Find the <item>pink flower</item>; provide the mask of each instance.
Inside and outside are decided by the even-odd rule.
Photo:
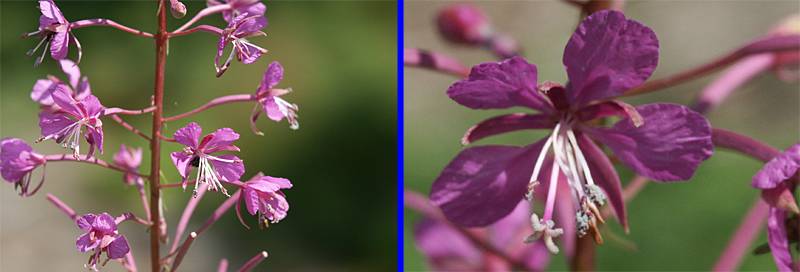
[[[5,138],[0,141],[0,172],[4,180],[14,184],[20,191],[20,195],[25,196],[30,196],[38,190],[44,180],[44,174],[42,174],[42,179],[37,187],[30,192],[29,189],[32,173],[36,168],[46,163],[45,156],[35,153],[31,147],[21,139],[13,138]]]
[[[286,199],[282,189],[290,189],[292,185],[289,179],[265,176],[261,173],[259,173],[241,186],[242,190],[240,203],[243,199],[247,210],[252,215],[258,215],[260,226],[268,227],[270,223],[277,223],[286,217],[289,208],[289,204]],[[238,210],[239,206],[237,203],[237,214],[241,222],[244,222]]]
[[[209,190],[215,191],[220,190],[224,195],[229,196],[226,189],[222,185],[221,181],[229,182],[238,181],[245,170],[242,160],[233,155],[214,155],[214,153],[229,151],[237,151],[241,150],[233,144],[240,136],[230,128],[223,128],[205,136],[200,140],[202,129],[197,123],[193,122],[175,132],[174,137],[177,142],[185,145],[184,150],[180,152],[172,152],[171,157],[173,162],[183,179],[183,188],[186,188],[190,167],[193,166],[197,168],[194,193],[195,193],[200,182],[209,184]]]
[[[68,51],[69,43],[74,42],[78,49],[78,62],[80,62],[82,53],[80,43],[71,33],[70,24],[59,9],[52,0],[39,0],[39,8],[42,14],[39,20],[39,27],[38,31],[32,33],[28,33],[27,36],[32,36],[36,35],[44,37],[35,48],[28,51],[28,55],[32,55],[44,44],[43,54],[36,60],[35,65],[40,64],[43,60],[45,54],[49,49],[51,57],[56,60],[60,60],[66,58]]]
[[[76,220],[76,224],[82,230],[86,232],[76,239],[76,247],[81,252],[94,251],[87,264],[90,269],[97,271],[97,266],[101,253],[106,252],[108,259],[118,259],[123,258],[129,253],[130,249],[129,245],[125,237],[118,232],[117,227],[117,222],[114,217],[106,213],[103,213],[98,215],[90,214],[83,215]]]
[[[39,103],[44,106],[51,107],[55,107],[52,95],[59,87],[70,91],[72,97],[76,100],[81,100],[91,94],[91,88],[86,76],[81,77],[81,73],[79,68],[76,63],[68,59],[63,59],[59,61],[59,63],[62,70],[67,76],[68,80],[66,83],[55,76],[50,76],[46,79],[40,79],[36,81],[31,93],[31,99]]]
[[[217,54],[215,57],[215,66],[217,73],[217,77],[221,76],[228,68],[234,56],[241,62],[245,64],[252,64],[268,51],[248,41],[247,38],[262,35],[266,35],[260,30],[266,26],[265,22],[259,21],[258,16],[245,13],[235,17],[230,22],[228,26],[223,32],[218,42]],[[224,53],[224,51],[229,43],[233,46],[226,61],[220,65],[220,60]]]
[[[274,88],[283,78],[284,69],[279,62],[273,61],[265,72],[262,80],[257,90],[256,94],[260,106],[256,105],[251,116],[251,128],[253,132],[259,135],[263,135],[263,133],[257,129],[255,123],[257,119],[262,111],[266,113],[267,117],[274,121],[278,122],[286,118],[290,125],[290,129],[299,129],[299,124],[297,117],[298,106],[280,98],[280,96],[287,94],[293,90],[291,88],[285,89]]]
[[[486,15],[479,9],[473,5],[465,4],[456,4],[448,6],[440,11],[436,19],[439,31],[445,38],[453,42],[474,45],[478,45],[486,43],[492,38],[492,28]]]
[[[85,138],[90,148],[86,158],[94,156],[95,147],[103,154],[103,135],[102,122],[100,118],[104,113],[105,109],[94,95],[90,94],[81,99],[75,99],[70,91],[62,85],[58,85],[57,90],[52,93],[53,100],[58,109],[52,112],[47,110],[41,112],[39,116],[40,120],[39,124],[42,136],[37,142],[45,140],[53,139],[58,143],[73,150],[73,156],[79,159],[80,147],[80,140],[82,135],[82,131],[85,127],[86,131]]]
[[[136,174],[140,165],[142,158],[142,148],[137,148],[135,149],[127,147],[123,143],[120,147],[119,152],[114,155],[113,160],[115,164],[129,171],[124,175],[124,180],[126,184],[131,185],[136,185],[138,188],[144,185],[142,178]]]

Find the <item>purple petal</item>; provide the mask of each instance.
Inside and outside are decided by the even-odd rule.
[[[481,265],[482,253],[465,237],[449,226],[429,218],[423,218],[420,222],[415,225],[413,233],[416,245],[419,249],[426,257],[435,270],[440,271],[464,271],[480,269]]]
[[[92,229],[100,232],[105,234],[109,234],[116,231],[117,227],[114,217],[106,213],[102,213],[96,217],[92,225]]]
[[[76,248],[81,252],[86,252],[91,250],[95,248],[100,244],[100,240],[99,239],[94,241],[95,242],[91,242],[90,235],[89,233],[85,233],[78,237],[76,241]]]
[[[102,127],[97,127],[99,128],[87,128],[87,142],[92,146],[98,149],[99,153],[102,154],[103,152],[103,132]]]
[[[276,102],[274,97],[269,96],[264,99],[261,102],[263,106],[264,111],[269,119],[277,122],[282,120],[286,116],[280,109],[280,108]]]
[[[467,107],[475,109],[506,108],[517,106],[525,106],[545,112],[552,112],[552,107],[546,99],[537,90],[537,69],[535,65],[529,63],[521,57],[514,57],[498,63],[494,62],[483,63],[473,67],[468,78],[457,82],[450,86],[447,91],[448,96],[455,101]]]
[[[40,18],[40,27],[45,27],[57,23],[67,23],[67,21],[60,10],[55,4],[52,0],[39,0],[39,8],[41,12],[42,16]]]
[[[623,163],[638,173],[657,181],[666,181],[687,180],[691,178],[699,164],[711,156],[713,152],[710,124],[703,116],[684,106],[673,104],[645,104],[637,108],[644,120],[644,125],[640,127],[634,127],[629,120],[621,120],[611,128],[598,128],[585,130],[594,138],[611,148]]]
[[[594,100],[615,96],[644,82],[655,70],[658,60],[659,45],[655,33],[649,28],[636,21],[626,19],[622,12],[606,10],[594,13],[583,20],[568,42],[564,53],[563,62],[566,67],[569,80],[569,97],[573,105],[582,105]]]
[[[550,259],[550,253],[542,241],[537,241],[532,245],[528,246],[523,250],[521,258],[532,271],[544,271],[549,263]],[[564,235],[564,244],[566,243],[566,238],[573,235]],[[571,232],[566,232],[569,231],[565,229],[565,233],[573,233]],[[564,247],[568,247],[566,244]]]
[[[778,185],[794,176],[800,168],[800,143],[798,143],[785,150],[783,153],[767,162],[759,172],[755,174],[752,180],[752,186],[761,189],[769,189],[777,187]]]
[[[222,155],[216,157],[227,160],[235,160],[236,162],[231,163],[223,162],[211,159],[210,162],[214,167],[214,168],[220,176],[221,180],[229,182],[236,181],[240,180],[241,176],[245,172],[245,168],[243,162],[237,157],[233,155]]]
[[[53,59],[60,60],[66,58],[68,52],[68,48],[70,40],[69,36],[70,36],[69,32],[56,32],[53,36],[52,40],[50,44],[50,52]]]
[[[778,208],[771,207],[767,223],[768,243],[776,265],[779,271],[793,271],[792,268],[794,267],[786,230],[785,222],[786,218],[786,213]]]
[[[39,114],[39,124],[41,131],[43,137],[55,138],[59,142],[69,131],[64,129],[72,125],[76,122],[68,118],[67,118],[65,114],[53,113],[44,111]]]
[[[85,214],[78,218],[76,221],[77,226],[82,230],[87,231],[87,232],[91,230],[94,220],[95,222],[96,216],[93,214]]]
[[[230,150],[231,145],[234,141],[238,140],[240,135],[230,128],[221,128],[212,133],[211,132],[212,138],[206,144],[204,150],[207,153],[211,153],[222,150]]]
[[[64,84],[58,84],[56,91],[52,92],[52,97],[55,104],[59,106],[60,110],[70,114],[77,118],[81,118],[84,116],[76,105],[78,103],[74,99],[70,90]]]
[[[265,213],[268,219],[274,223],[278,222],[284,219],[288,213],[289,205],[282,193],[271,193],[267,194],[263,194],[262,193],[261,198],[265,207],[269,205],[271,208],[263,208],[261,213]],[[270,197],[265,197],[267,195]]]
[[[74,96],[76,100],[81,100],[85,98],[89,95],[91,94],[91,88],[87,77],[83,77],[79,82],[77,87],[76,87]]]
[[[54,102],[52,97],[52,93],[56,91],[59,87],[57,86],[60,84],[49,79],[38,79],[32,89],[31,96],[32,100],[39,103],[43,105],[52,105]],[[66,86],[62,86],[61,88],[66,88]]]
[[[190,163],[194,156],[187,154],[183,152],[172,152],[170,155],[172,161],[179,173],[184,179],[187,178],[190,170]]]
[[[202,133],[202,129],[196,122],[191,122],[184,127],[176,131],[173,136],[177,142],[190,147],[194,148],[198,148],[198,140]]]
[[[263,78],[259,87],[259,92],[266,91],[272,88],[278,84],[283,78],[284,74],[284,69],[281,64],[277,61],[273,61],[268,67],[263,76]]]
[[[59,63],[62,70],[68,77],[69,83],[72,88],[77,88],[81,75],[80,70],[76,63],[68,59],[63,59],[59,61]]]
[[[530,225],[530,202],[522,199],[509,214],[487,228],[489,238],[493,245],[501,249],[511,247],[509,246],[519,244],[524,236],[532,232]]]
[[[109,244],[107,248],[107,255],[109,259],[119,259],[124,257],[130,252],[130,248],[128,243],[126,239],[123,235],[118,235],[114,240],[114,241]]]
[[[257,179],[253,179],[247,182],[248,186],[256,190],[266,193],[274,192],[278,191],[282,189],[288,189],[292,187],[291,182],[287,179],[283,178],[279,178],[267,176],[263,176]]]
[[[88,116],[99,117],[103,113],[105,108],[104,107],[99,101],[99,100],[96,96],[92,95],[88,95],[79,102],[82,104],[86,111]]]
[[[645,122],[634,106],[618,100],[611,100],[581,108],[577,113],[579,120],[584,121],[591,121],[599,118],[615,116],[629,119],[634,127],[639,127]]]
[[[498,116],[485,120],[470,128],[462,138],[462,144],[467,145],[481,139],[491,136],[514,131],[528,129],[534,129],[551,128],[556,124],[551,116],[546,114],[534,114],[514,113],[505,115]]]
[[[260,199],[258,194],[255,190],[251,189],[245,187],[244,189],[243,187],[243,197],[245,201],[245,205],[248,211],[251,215],[255,215],[258,211],[260,206],[259,203],[260,203]]]
[[[447,218],[457,224],[469,227],[485,226],[495,222],[510,213],[524,196],[536,157],[544,143],[544,139],[525,148],[508,146],[484,146],[468,148],[459,153],[445,168],[433,184],[431,191],[431,202],[440,207]]]
[[[237,59],[244,64],[251,64],[257,61],[263,54],[260,48],[247,44],[243,44],[237,47]]]
[[[577,137],[579,146],[584,154],[590,169],[593,179],[597,184],[605,193],[620,223],[627,232],[629,229],[625,204],[623,197],[621,183],[618,174],[613,165],[605,153],[585,134],[579,134]]]

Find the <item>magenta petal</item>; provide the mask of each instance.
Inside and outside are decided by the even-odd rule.
[[[99,117],[100,115],[101,117],[104,112],[104,106],[102,105],[97,97],[93,95],[88,95],[79,102],[82,104],[86,111],[88,116]]]
[[[107,248],[107,254],[108,258],[113,259],[117,259],[125,257],[125,255],[129,253],[130,249],[129,245],[125,237],[119,234],[114,240],[114,241],[109,244]]]
[[[795,175],[800,167],[800,143],[797,143],[786,150],[778,156],[772,159],[764,165],[762,169],[753,177],[752,182],[753,187],[761,189],[769,189],[777,187],[781,183],[789,179]]]
[[[215,170],[220,174],[221,180],[229,182],[236,181],[240,179],[242,175],[245,171],[244,165],[239,158],[233,155],[222,155],[216,157],[227,160],[234,160],[238,162],[231,163],[223,162],[211,159],[208,161],[213,165]]]
[[[52,0],[39,0],[39,8],[41,12],[42,16],[40,18],[40,27],[45,27],[55,23],[65,23],[67,22],[59,8],[55,4]]]
[[[102,127],[97,127],[99,128],[87,128],[88,136],[88,140],[91,145],[97,148],[100,154],[103,154],[103,132]]]
[[[643,125],[644,121],[643,119],[634,106],[618,100],[610,100],[581,108],[577,113],[578,117],[580,121],[590,121],[599,118],[615,116],[623,118],[628,118],[632,125],[636,127]]]
[[[790,249],[785,225],[786,213],[778,208],[771,207],[769,213],[767,224],[768,243],[776,265],[779,271],[792,271],[793,265],[792,257]]]
[[[69,36],[69,32],[56,32],[53,36],[52,40],[50,44],[50,52],[53,59],[60,60],[66,58],[68,51],[69,42],[70,42]]]
[[[68,131],[66,128],[74,124],[76,122],[66,117],[67,116],[63,114],[58,114],[44,111],[39,114],[39,124],[41,131],[42,137],[49,137],[54,138],[58,141],[65,136]]]
[[[508,248],[518,244],[522,241],[521,238],[532,232],[530,226],[530,202],[522,199],[509,214],[490,226],[487,230],[488,232],[488,236],[493,245],[499,249]]]
[[[445,168],[432,186],[430,197],[433,204],[440,207],[447,218],[451,221],[462,226],[473,227],[485,226],[495,222],[510,213],[524,196],[536,157],[544,143],[544,139],[534,144],[523,148],[519,147],[494,145],[468,148],[459,153]]]
[[[466,145],[487,137],[500,134],[519,130],[530,129],[552,128],[555,124],[550,115],[542,114],[535,114],[513,113],[494,117],[483,121],[472,127],[468,130],[462,138],[462,144]]]
[[[636,108],[644,120],[644,125],[638,128],[632,125],[629,120],[621,120],[611,128],[598,128],[585,130],[595,139],[610,147],[623,163],[641,175],[645,176],[657,181],[668,181],[687,180],[691,178],[699,164],[711,156],[713,152],[713,146],[711,138],[711,128],[709,122],[701,115],[684,106],[675,104],[645,104]]]
[[[93,229],[101,232],[106,234],[111,233],[117,229],[117,226],[114,217],[106,213],[102,213],[96,217],[92,225]]]
[[[88,231],[92,228],[92,225],[95,220],[96,216],[93,214],[87,214],[80,217],[75,221],[77,225],[81,230]]]
[[[259,87],[259,91],[265,91],[268,89],[272,88],[278,84],[283,78],[284,74],[284,70],[281,64],[277,61],[273,61],[268,67],[266,71],[263,76],[263,78]]]
[[[499,62],[491,62],[483,63],[473,67],[468,78],[457,82],[450,86],[447,91],[448,96],[455,101],[467,107],[475,109],[506,108],[517,106],[524,106],[546,112],[552,111],[552,107],[546,99],[537,90],[537,68],[520,57],[515,57]]]
[[[192,155],[187,154],[183,152],[172,152],[170,155],[173,163],[180,174],[184,179],[188,177],[188,174],[190,170],[190,163],[193,157]]]
[[[526,265],[533,271],[544,271],[549,263],[550,259],[550,253],[543,242],[538,241],[525,248],[522,253],[521,258]],[[572,235],[564,235],[564,240],[566,243],[566,237],[572,237]],[[572,233],[567,231],[565,228],[565,233]]]
[[[270,119],[277,122],[277,121],[281,121],[285,116],[285,115],[280,109],[273,96],[268,96],[268,97],[262,100],[262,105],[265,112],[269,119]]]
[[[61,68],[63,72],[67,75],[69,83],[72,88],[77,88],[81,75],[80,70],[76,63],[68,59],[63,59],[59,61],[59,63]]]
[[[202,129],[196,122],[191,122],[184,127],[179,129],[174,133],[173,137],[177,142],[190,147],[197,148],[198,146],[198,140],[202,133]]]
[[[52,97],[52,93],[56,91],[59,87],[58,88],[59,83],[53,81],[48,79],[38,79],[32,89],[31,96],[32,100],[39,103],[43,105],[52,105],[54,102]],[[66,86],[62,86],[62,88],[66,88]]]
[[[60,107],[60,110],[68,113],[77,118],[80,118],[84,116],[81,112],[76,105],[77,103],[72,96],[71,90],[68,89],[66,85],[58,84],[56,90],[52,94],[53,101]]]
[[[261,50],[257,47],[247,44],[243,44],[237,47],[237,59],[244,64],[251,64],[257,61],[263,54]]]
[[[100,240],[96,240],[95,242],[91,242],[90,235],[89,233],[85,233],[78,237],[76,241],[76,248],[81,252],[86,252],[91,250],[95,248],[100,244]]]
[[[420,222],[415,225],[413,233],[416,245],[419,249],[426,257],[433,268],[437,271],[464,271],[477,270],[481,268],[481,264],[482,254],[468,239],[449,226],[429,218],[423,218]]]
[[[584,134],[579,134],[577,138],[580,147],[584,154],[589,166],[594,181],[602,188],[615,212],[617,218],[626,231],[628,231],[628,225],[625,204],[622,193],[621,183],[618,175],[613,165],[605,153],[590,139]]]
[[[281,178],[277,178],[265,176],[256,180],[252,180],[247,182],[247,186],[258,191],[266,193],[270,193],[279,191],[281,189],[288,189],[292,187],[292,185],[288,179]]]
[[[251,215],[255,215],[258,210],[260,201],[259,198],[258,194],[255,190],[247,188],[243,188],[243,199],[244,197],[246,207],[248,211]]]
[[[219,150],[228,150],[231,145],[235,141],[239,139],[239,134],[230,128],[221,128],[210,134],[213,136],[210,141],[206,144],[204,149],[206,153],[211,153],[215,152]]]
[[[568,42],[564,53],[563,62],[566,67],[569,80],[569,99],[576,105],[583,105],[590,101],[618,95],[631,88],[639,85],[651,76],[657,65],[659,48],[657,37],[651,29],[638,22],[626,19],[622,12],[605,10],[594,13],[583,20]]]

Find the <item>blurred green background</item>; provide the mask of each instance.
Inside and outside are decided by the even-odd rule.
[[[213,64],[217,37],[204,33],[174,38],[169,45],[164,114],[173,115],[200,105],[217,96],[254,92],[269,62],[279,60],[287,72],[279,87],[292,87],[294,92],[282,98],[299,105],[301,129],[292,132],[286,122],[275,123],[262,116],[257,125],[267,134],[263,138],[250,133],[248,118],[254,103],[240,103],[223,106],[167,125],[165,133],[169,135],[190,121],[198,121],[206,133],[221,127],[230,127],[241,134],[239,156],[247,163],[246,179],[260,171],[269,175],[289,178],[295,186],[286,192],[291,207],[287,218],[265,230],[245,230],[230,211],[194,243],[182,266],[185,271],[215,271],[219,258],[228,258],[232,271],[263,249],[271,255],[256,271],[376,271],[393,269],[396,265],[395,213],[396,141],[396,3],[389,2],[338,1],[268,1],[266,36],[250,40],[271,51],[255,64],[245,65],[235,61],[222,78],[216,78]],[[25,199],[18,197],[9,183],[0,185],[0,271],[80,271],[88,256],[75,250],[75,239],[80,233],[74,224],[45,200],[45,193],[53,193],[82,213],[133,211],[142,214],[135,188],[123,186],[119,173],[84,164],[52,163],[47,168],[47,182],[37,195]],[[66,78],[49,55],[41,66],[33,69],[34,58],[25,55],[39,40],[19,38],[22,33],[37,30],[39,13],[36,1],[0,2],[0,90],[0,137],[20,137],[32,144],[39,134],[36,104],[28,97],[34,81],[49,74]],[[83,46],[82,73],[89,76],[93,91],[107,107],[143,108],[149,105],[153,86],[154,42],[103,26],[74,30]],[[57,2],[67,19],[109,18],[126,25],[154,33],[156,4],[143,1]],[[106,153],[100,157],[109,162],[121,143],[138,148],[148,145],[107,118],[104,122]],[[131,243],[140,268],[145,271],[149,264],[148,233],[136,224],[124,224],[121,229]],[[168,188],[164,196],[171,231],[176,223],[191,192]],[[217,192],[205,196],[187,231],[197,228],[225,197]],[[167,182],[180,181],[167,154],[182,147],[166,142],[162,160]],[[169,29],[176,28],[205,6],[205,1],[185,1],[190,15],[180,20],[169,17]],[[41,154],[66,152],[51,141],[33,145]],[[149,134],[150,117],[123,117]],[[217,14],[200,22],[222,27],[226,24]],[[120,271],[120,266],[110,262],[106,271]],[[245,216],[252,227],[257,226],[254,216]],[[148,171],[147,158],[141,170]]]
[[[736,227],[759,194],[749,186],[751,177],[761,167],[758,162],[725,150],[716,150],[715,155],[703,164],[690,182],[670,184],[650,184],[628,204],[631,233],[626,237],[616,221],[608,222],[611,230],[636,244],[639,250],[630,251],[610,241],[598,248],[597,270],[710,270]],[[775,23],[800,10],[798,1],[626,1],[626,15],[652,28],[659,37],[661,49],[659,67],[652,78],[658,78],[704,63],[766,33]],[[477,111],[459,105],[445,96],[445,90],[457,78],[415,68],[405,68],[405,187],[427,194],[433,181],[444,166],[463,148],[459,141],[465,130],[482,119],[508,112],[519,112],[525,109]],[[538,66],[540,79],[565,83],[566,75],[561,61],[564,47],[578,22],[579,13],[576,8],[558,1],[504,1],[474,3],[487,13],[497,31],[507,33],[518,39],[528,60]],[[780,82],[773,74],[764,74],[736,91],[723,105],[708,116],[714,127],[730,129],[756,138],[782,149],[796,142],[800,137],[800,97],[797,84]],[[437,11],[448,2],[406,1],[404,22],[405,46],[445,52],[468,65],[494,60],[490,52],[448,44],[438,34],[433,23]],[[715,78],[715,74],[664,91],[625,100],[633,105],[658,101],[688,104],[706,84]],[[425,270],[427,266],[414,244],[411,229],[420,216],[406,208],[405,215],[404,265],[407,270]],[[541,133],[525,131],[487,139],[478,144],[500,143],[511,144],[524,144],[540,138]],[[746,270],[774,270],[775,266],[770,255],[752,256],[748,254],[739,269]],[[549,269],[562,270],[567,268],[562,255],[555,256]],[[622,182],[626,183],[632,176],[628,169],[619,167]],[[766,242],[764,231],[755,243],[762,244]]]

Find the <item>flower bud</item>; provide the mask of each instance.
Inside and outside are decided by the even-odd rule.
[[[475,45],[482,44],[488,41],[492,35],[492,31],[491,26],[487,18],[483,12],[474,6],[466,4],[457,4],[446,7],[440,11],[437,17],[437,23],[440,33],[448,40],[452,42],[464,44]]]
[[[181,18],[185,16],[187,12],[186,8],[184,4],[177,0],[170,0],[170,4],[171,8],[170,10],[173,17],[177,18]]]

